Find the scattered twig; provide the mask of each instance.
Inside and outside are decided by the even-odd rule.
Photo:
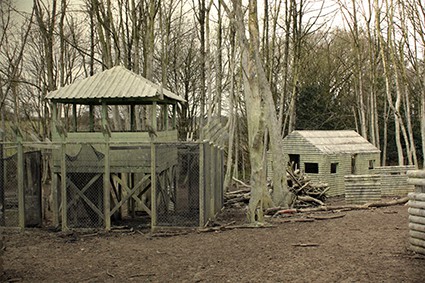
[[[202,233],[207,232],[212,232],[228,230],[239,229],[247,229],[266,228],[274,228],[275,226],[269,224],[261,223],[256,223],[254,224],[250,224],[234,225],[230,225],[228,224],[220,226],[203,228],[202,229],[198,229],[198,232]]]
[[[135,274],[130,276],[130,278],[143,277],[152,276],[156,276],[156,273],[143,273],[139,274]]]
[[[106,269],[106,274],[112,278],[116,277],[115,276],[107,270]]]
[[[346,214],[340,214],[336,215],[320,215],[306,216],[309,218],[317,220],[324,220],[335,219],[342,218],[346,216]]]
[[[292,246],[297,247],[317,247],[321,245],[317,243],[298,243],[296,244],[292,244]]]

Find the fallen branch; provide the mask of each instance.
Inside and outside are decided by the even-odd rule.
[[[325,205],[324,202],[320,201],[320,200],[307,195],[303,196],[297,196],[297,199],[303,201],[310,202],[314,202],[322,206]]]
[[[342,218],[346,216],[346,214],[339,214],[337,215],[322,215],[306,216],[309,218],[316,220],[326,220]]]
[[[236,182],[243,186],[249,188],[253,188],[251,186],[238,179],[234,177],[232,179]]]
[[[371,208],[387,207],[390,206],[405,204],[409,200],[408,197],[397,199],[395,200],[384,202],[385,201],[367,203],[362,205],[330,205],[328,206],[324,205],[317,207],[307,208],[293,209],[289,209],[281,207],[268,208],[265,212],[266,215],[271,215],[276,216],[281,214],[294,213],[303,213],[314,212],[325,211],[346,210],[344,211],[351,210],[363,210]]]
[[[296,244],[292,244],[292,246],[297,247],[316,247],[321,246],[317,243],[298,243]]]
[[[209,232],[214,232],[227,230],[240,229],[248,229],[267,228],[274,228],[275,226],[268,224],[261,224],[257,223],[259,224],[250,224],[234,225],[230,225],[226,224],[221,226],[211,227],[204,228],[200,229],[198,229],[198,232],[202,233]]]

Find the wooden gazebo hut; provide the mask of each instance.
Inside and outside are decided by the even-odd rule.
[[[156,193],[157,183],[163,187],[161,197],[164,209],[172,203],[173,199],[172,187],[174,168],[177,162],[177,152],[171,147],[163,147],[158,153],[152,143],[177,141],[178,135],[176,127],[176,104],[186,102],[181,97],[146,79],[120,66],[112,68],[49,93],[46,98],[52,102],[52,142],[63,145],[53,151],[53,178],[52,182],[54,206],[57,224],[61,220],[63,229],[71,227],[104,225],[108,230],[111,225],[111,216],[123,210],[126,203],[134,215],[134,207],[145,211],[154,222],[157,202],[150,203],[150,195]],[[112,119],[121,123],[121,128],[111,127]],[[66,115],[68,109],[71,114]]]

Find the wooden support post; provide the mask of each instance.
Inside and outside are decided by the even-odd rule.
[[[136,113],[135,109],[135,105],[133,104],[131,105],[130,106],[130,130],[131,132],[135,132],[136,130],[136,122],[135,115]]]
[[[104,165],[103,188],[104,215],[105,227],[106,231],[111,229],[110,204],[110,154],[109,144],[111,133],[109,126],[107,122],[107,106],[104,101],[102,104],[102,125],[103,133],[105,141],[105,148]]]
[[[209,146],[211,160],[210,161],[211,164],[210,169],[210,179],[209,177],[210,185],[210,200],[209,214],[212,218],[215,214],[215,195],[216,185],[215,181],[216,181],[215,175],[216,161],[217,161],[216,157],[216,153],[215,146],[211,144]]]
[[[62,140],[61,147],[61,202],[62,210],[61,214],[62,218],[62,231],[66,231],[68,230],[67,223],[67,214],[68,210],[67,205],[67,180],[66,159],[66,145],[65,136],[63,133],[61,136]]]
[[[24,179],[24,155],[22,141],[22,135],[18,127],[14,127],[17,143],[17,167],[18,197],[18,216],[19,222],[18,224],[20,229],[23,230],[25,229],[25,202]]]
[[[105,143],[104,158],[104,165],[103,188],[103,194],[104,210],[105,228],[107,231],[111,229],[110,204],[110,152],[109,143],[110,133],[107,127],[104,130]]]
[[[57,134],[56,128],[58,116],[57,118],[57,104],[58,103],[54,102],[52,104],[52,117],[51,126],[52,136],[54,136],[54,134]]]
[[[199,226],[202,227],[205,225],[205,190],[204,175],[205,157],[204,153],[205,145],[202,141],[199,145]]]
[[[90,132],[94,132],[94,105],[89,105],[89,130]]]
[[[72,114],[73,112],[72,123],[73,128],[72,130],[73,132],[77,132],[77,106],[74,102],[74,104],[72,104]]]
[[[52,172],[51,192],[52,196],[52,223],[54,227],[58,227],[59,225],[59,208],[58,191],[58,187],[59,177],[57,172]],[[52,136],[58,135],[57,134],[56,124],[57,118],[57,103],[53,102],[52,105]],[[51,161],[53,165],[53,158]]]
[[[2,129],[0,129],[0,189],[0,203],[4,204],[4,198],[5,186],[4,188],[5,180],[5,169],[3,149],[4,145],[3,146],[4,138],[4,133]],[[4,216],[5,208],[3,204],[1,207],[0,215],[1,214],[0,222],[0,226],[4,226],[5,224],[5,214]]]
[[[152,141],[151,146],[151,229],[153,232],[157,224],[157,210],[156,203],[157,205],[156,192],[156,145]]]
[[[157,102],[153,102],[151,110],[151,121],[152,125],[151,125],[154,131],[156,132],[157,130],[157,118],[156,114],[157,110]]]
[[[169,126],[168,111],[168,104],[164,104],[163,107],[163,114],[164,126],[164,130],[167,131],[169,130]]]
[[[177,105],[175,104],[173,104],[172,109],[173,113],[172,114],[172,129],[176,129],[176,123],[177,109]]]

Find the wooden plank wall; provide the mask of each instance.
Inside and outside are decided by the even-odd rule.
[[[345,199],[346,203],[351,204],[364,204],[370,202],[377,201],[381,201],[380,175],[346,175],[345,178]]]
[[[393,166],[377,167],[373,170],[373,174],[381,175],[381,186],[382,196],[386,197],[401,196],[405,196],[409,193],[414,191],[414,186],[407,183],[408,178],[406,173],[410,170],[414,170],[416,168],[412,165],[408,166]]]

